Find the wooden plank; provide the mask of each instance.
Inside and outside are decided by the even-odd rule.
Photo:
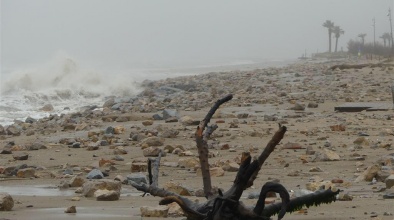
[[[366,110],[367,111],[385,111],[391,109],[393,109],[393,104],[389,103],[384,103],[364,102],[347,102],[349,103],[345,103],[339,106],[334,107],[335,112],[336,111],[343,112],[358,112]]]

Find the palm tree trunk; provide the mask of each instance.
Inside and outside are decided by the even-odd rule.
[[[329,53],[331,53],[331,31],[329,28],[328,32],[329,38]]]
[[[336,37],[335,51],[336,53],[337,51],[337,46],[339,37]]]

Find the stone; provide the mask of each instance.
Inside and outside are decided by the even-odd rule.
[[[37,120],[29,116],[25,119],[25,123],[27,123],[31,124],[37,121]]]
[[[178,114],[177,110],[173,109],[165,109],[162,111],[163,117],[163,119],[166,120],[172,117],[179,118],[179,112]]]
[[[147,184],[147,182],[146,175],[142,173],[134,173],[136,174],[131,174],[127,175],[127,181],[132,181],[138,184],[144,183]]]
[[[63,212],[68,213],[77,213],[76,208],[76,206],[72,206],[70,207],[69,207]]]
[[[190,116],[182,116],[184,117],[180,118],[180,121],[182,125],[187,126],[194,126],[199,124],[201,122],[197,120],[195,120]]]
[[[331,131],[345,131],[346,130],[346,126],[342,124],[338,124],[340,125],[334,125],[330,126]]]
[[[28,178],[35,177],[35,169],[33,168],[25,168],[23,169],[19,169],[17,172],[17,177],[22,178]]]
[[[120,134],[124,133],[125,129],[123,126],[118,126],[114,128],[114,134]]]
[[[167,206],[159,206],[153,207],[145,206],[141,206],[140,209],[141,213],[141,217],[149,217],[166,218],[168,215],[169,207]]]
[[[0,192],[0,211],[11,211],[14,205],[14,201],[11,195],[7,194],[9,193]]]
[[[149,146],[160,146],[164,145],[164,140],[162,138],[156,137],[149,137],[142,140],[141,145],[145,144]]]
[[[143,163],[132,163],[131,166],[131,171],[132,173],[139,172],[146,172],[147,170],[147,166],[148,168],[147,162]]]
[[[167,123],[171,123],[178,122],[178,118],[174,117],[169,117],[171,118],[165,119],[166,124]]]
[[[86,178],[89,179],[100,179],[104,178],[104,174],[99,170],[98,169],[94,169],[92,170],[87,174]]]
[[[19,153],[15,153],[11,156],[16,160],[25,160],[29,159],[29,154],[22,152],[17,152]]]
[[[217,177],[224,176],[225,171],[220,167],[212,167],[214,168],[210,168],[210,175],[213,177]],[[197,171],[197,175],[200,176],[202,176],[202,173],[200,167]]]
[[[21,132],[21,129],[18,127],[14,125],[9,125],[5,130],[6,134],[14,136],[20,136]]]
[[[309,172],[323,172],[323,170],[319,167],[313,167],[309,169]]]
[[[120,196],[120,192],[119,191],[103,189],[103,190],[100,189],[94,192],[94,196],[95,196],[97,201],[114,201],[119,200]]]
[[[313,148],[312,146],[308,146],[306,150],[306,155],[314,155],[316,152]]]
[[[153,121],[151,120],[145,120],[147,121],[143,121],[142,123],[144,126],[148,126],[153,125]]]
[[[365,137],[358,137],[357,139],[352,142],[356,145],[365,146],[369,146],[369,140]]]
[[[54,110],[54,106],[53,108],[52,104],[47,104],[45,105],[41,108],[39,110],[47,112],[53,111]]]
[[[155,120],[163,120],[163,117],[158,114],[155,114],[151,117]]]
[[[394,174],[392,174],[385,179],[386,188],[389,189],[394,186]]]
[[[229,172],[236,172],[238,171],[240,166],[236,162],[232,162],[228,161],[230,162],[226,162],[222,167],[223,170]]]
[[[72,187],[79,187],[84,186],[82,185],[86,182],[85,181],[82,177],[78,176],[74,176],[69,182],[69,186]]]
[[[180,167],[189,168],[195,168],[195,167],[200,165],[200,164],[199,160],[193,157],[194,158],[183,158],[178,160],[178,164]]]
[[[185,215],[181,207],[175,202],[174,202],[172,203],[171,203],[167,205],[169,209],[168,212],[168,216],[175,217],[180,217]]]
[[[121,186],[121,182],[112,180],[95,180],[97,181],[93,181],[85,182],[82,187],[82,195],[86,197],[93,197],[95,192],[98,190],[103,190],[105,189],[110,191],[113,190],[118,191],[120,194]]]
[[[309,108],[318,108],[318,104],[315,102],[309,102],[307,106]]]
[[[330,181],[324,181],[322,182],[311,182],[306,184],[306,189],[312,191],[316,191],[323,188],[323,189],[327,189],[331,187],[332,187],[336,186]]]
[[[305,109],[305,105],[300,103],[296,102],[292,108],[291,109],[291,110],[300,111],[304,111]]]
[[[190,196],[192,195],[189,189],[186,188],[179,183],[176,183],[171,181],[166,183],[165,182],[164,188],[165,190],[176,193],[182,196]]]
[[[339,161],[341,159],[339,155],[333,151],[327,149],[323,149],[323,151],[321,152],[316,152],[315,155],[315,159],[314,157],[313,161]]]
[[[176,138],[179,133],[179,131],[171,129],[166,129],[168,130],[164,130],[160,135],[160,137],[167,138]]]
[[[369,182],[372,181],[380,170],[380,167],[377,165],[371,165],[361,174],[356,178],[355,182],[365,181]]]
[[[156,147],[147,147],[149,148],[145,148],[143,151],[143,155],[146,157],[158,157],[159,155],[162,151],[160,148]]]

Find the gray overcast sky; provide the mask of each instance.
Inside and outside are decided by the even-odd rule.
[[[373,41],[372,17],[376,18],[376,40],[384,32],[389,32],[388,8],[393,6],[393,0],[251,0],[247,1],[223,0],[192,1],[178,0],[158,1],[108,0],[1,0],[1,63],[2,69],[20,68],[46,62],[56,55],[59,51],[65,53],[80,63],[85,63],[91,66],[122,68],[126,69],[183,65],[205,64],[221,61],[229,61],[255,59],[270,59],[295,58],[301,55],[306,48],[306,53],[328,51],[328,38],[327,30],[321,26],[328,19],[345,29],[345,35],[340,38],[338,47],[346,49],[346,42],[351,39],[356,39],[359,33],[367,33],[366,41]]]

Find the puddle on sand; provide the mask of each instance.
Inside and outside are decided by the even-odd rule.
[[[18,211],[17,215],[15,216],[18,220],[22,220],[26,219],[31,220],[54,219],[58,220],[67,219],[116,219],[120,220],[123,219],[128,220],[141,219],[139,208],[123,207],[110,207],[112,206],[104,207],[80,207],[76,206],[77,213],[69,214],[64,213],[65,208],[53,208],[33,209]],[[10,216],[12,220],[14,218]]]
[[[75,195],[74,190],[59,190],[59,188],[52,186],[38,185],[32,186],[27,185],[23,186],[0,186],[0,192],[5,192],[11,195],[24,196],[71,196]]]
[[[11,195],[22,196],[72,196],[79,195],[74,192],[76,190],[74,189],[61,190],[55,186],[41,185],[35,185],[33,186],[27,185],[23,186],[0,186],[0,192],[5,192]],[[121,191],[121,197],[138,196],[142,196],[140,195],[144,194],[131,188],[122,188]]]

